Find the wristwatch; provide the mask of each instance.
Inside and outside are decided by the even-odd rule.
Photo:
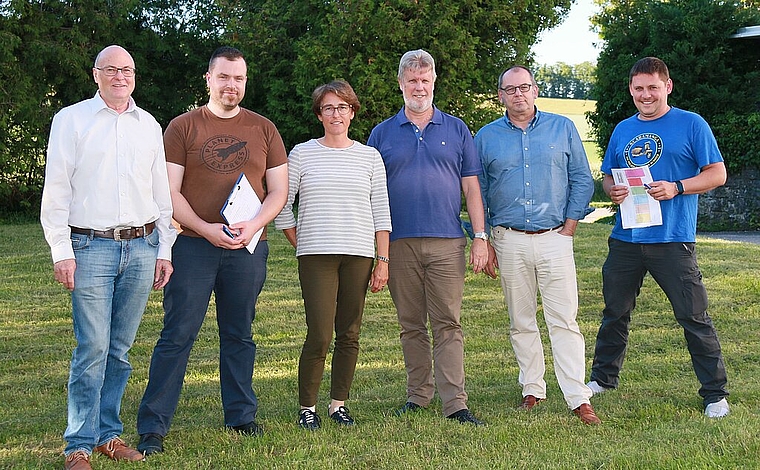
[[[680,195],[684,193],[684,188],[682,183],[680,180],[676,180],[675,183],[677,190],[677,194]]]
[[[475,238],[481,239],[485,241],[488,241],[489,237],[487,233],[485,232],[477,232],[472,236]]]

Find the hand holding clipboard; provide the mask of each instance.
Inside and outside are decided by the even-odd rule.
[[[250,221],[259,213],[262,203],[253,189],[245,174],[242,171],[231,191],[220,212],[227,224],[233,224]],[[249,244],[246,247],[250,253],[253,253],[264,229],[263,226],[253,237]]]

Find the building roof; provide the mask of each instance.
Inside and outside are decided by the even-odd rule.
[[[736,33],[730,36],[732,38],[760,38],[760,24],[755,26],[751,26],[739,28]]]

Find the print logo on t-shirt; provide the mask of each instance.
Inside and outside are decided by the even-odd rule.
[[[249,153],[246,146],[247,142],[239,140],[237,137],[229,135],[217,135],[205,142],[201,150],[201,157],[206,166],[213,171],[220,173],[227,173],[238,172],[248,160]]]
[[[652,166],[658,161],[662,154],[662,140],[658,135],[650,133],[642,133],[632,139],[626,146],[624,152],[624,156],[628,167]]]

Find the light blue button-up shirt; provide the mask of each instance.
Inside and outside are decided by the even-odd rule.
[[[521,230],[534,231],[553,228],[563,224],[566,219],[580,220],[593,210],[588,206],[594,191],[594,183],[580,136],[572,121],[566,117],[536,110],[536,115],[525,130],[511,123],[506,115],[482,128],[474,138],[483,169],[480,179],[487,220],[490,226],[502,226]]]

